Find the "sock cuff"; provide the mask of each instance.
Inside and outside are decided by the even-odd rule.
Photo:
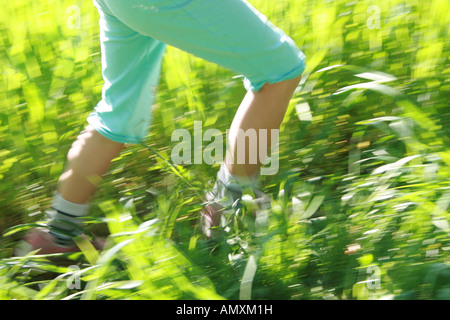
[[[235,176],[230,173],[226,165],[222,164],[217,175],[218,178],[224,185],[240,189],[250,187],[254,187],[258,184],[259,180],[259,172],[254,175],[249,177],[245,177]]]
[[[64,199],[59,193],[55,194],[53,198],[52,205],[53,209],[61,211],[65,213],[73,216],[80,217],[86,216],[91,205],[87,204],[76,204],[68,201]]]

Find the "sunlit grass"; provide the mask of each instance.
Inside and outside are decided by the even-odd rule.
[[[170,163],[171,133],[178,128],[194,129],[194,121],[203,121],[204,129],[215,128],[225,132],[244,93],[242,79],[222,68],[168,47],[154,107],[154,121],[144,146],[130,146],[117,158],[94,200],[94,207],[85,229],[108,238],[106,250],[97,253],[84,242],[81,253],[66,255],[14,257],[12,249],[25,231],[43,219],[71,143],[86,123],[85,118],[100,98],[102,85],[96,10],[88,1],[2,1],[0,15],[0,100],[0,230],[5,234],[0,243],[0,299],[314,299],[450,299],[449,234],[450,174],[448,48],[450,14],[448,0],[375,2],[369,1],[250,1],[277,25],[291,35],[308,57],[308,66],[283,123],[280,139],[280,169],[277,175],[263,177],[264,191],[273,197],[271,208],[250,220],[250,207],[239,211],[224,240],[216,243],[207,240],[199,230],[198,217],[204,201],[202,197],[214,178],[218,166],[194,165],[173,167]]]

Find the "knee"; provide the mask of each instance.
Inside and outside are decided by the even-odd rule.
[[[100,153],[102,157],[103,156],[111,155],[112,156],[117,153],[124,148],[125,144],[117,142],[105,137],[99,133],[98,133],[93,127],[89,126],[80,133],[68,152],[67,157],[67,161],[74,163],[79,159],[84,160],[91,159]]]

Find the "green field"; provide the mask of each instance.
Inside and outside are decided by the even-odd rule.
[[[0,23],[0,254],[0,299],[281,299],[285,300],[358,299],[450,299],[450,214],[450,80],[450,4],[447,0],[369,1],[255,0],[249,1],[294,39],[307,56],[307,69],[291,103],[280,134],[280,166],[278,174],[262,177],[264,191],[273,197],[270,209],[259,213],[256,221],[251,218],[251,204],[236,213],[237,219],[228,227],[225,239],[214,243],[205,238],[197,223],[205,192],[211,186],[219,165],[194,164],[175,167],[168,161],[174,144],[170,136],[175,129],[184,128],[193,131],[195,121],[202,121],[204,130],[214,128],[225,132],[245,92],[240,76],[171,47],[167,49],[153,111],[154,121],[144,145],[129,146],[114,162],[93,202],[92,215],[86,222],[86,231],[108,237],[108,247],[100,253],[81,243],[82,252],[68,255],[14,257],[13,249],[26,231],[42,222],[64,165],[66,153],[86,122],[86,118],[101,97],[102,84],[97,12],[91,1],[74,0],[12,1],[1,0]]]

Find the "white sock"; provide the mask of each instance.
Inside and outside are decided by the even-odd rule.
[[[237,176],[231,174],[225,164],[222,164],[217,174],[218,180],[222,182],[226,186],[231,189],[236,191],[240,191],[245,188],[252,188],[256,187],[259,182],[259,173],[249,177]]]
[[[52,208],[47,213],[50,219],[48,226],[52,235],[56,237],[57,244],[62,246],[73,245],[73,237],[80,233],[80,229],[79,227],[82,223],[82,217],[86,216],[90,206],[87,204],[77,204],[67,201],[60,194],[55,194],[52,203]]]

